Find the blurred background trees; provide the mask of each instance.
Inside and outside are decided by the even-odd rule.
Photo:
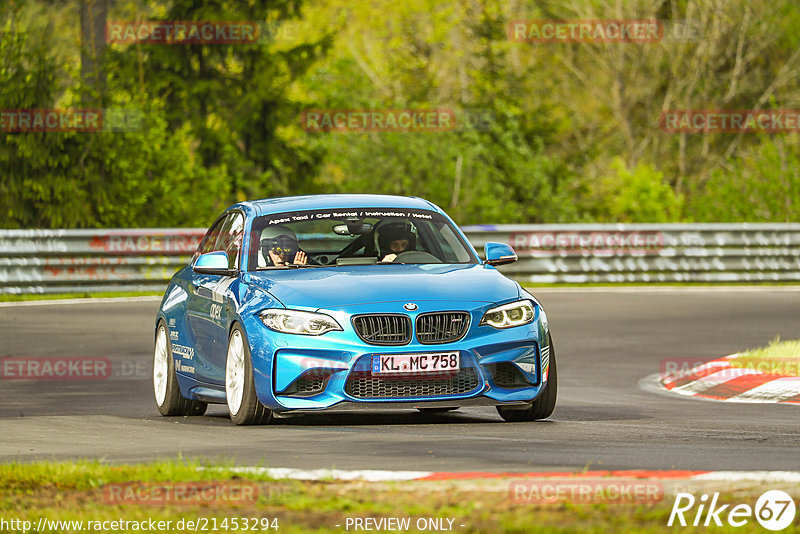
[[[666,0],[468,1],[318,0],[7,0],[0,8],[0,109],[103,107],[137,111],[142,122],[130,131],[0,133],[0,227],[205,226],[220,210],[241,199],[309,193],[366,192],[423,196],[444,208],[460,223],[738,221],[799,221],[800,213],[800,134],[665,133],[658,124],[662,111],[672,109],[800,109],[800,6],[794,0]],[[101,20],[255,20],[268,29],[257,43],[230,45],[107,44],[96,35]],[[460,116],[487,118],[477,126],[442,132],[305,132],[299,119],[303,109],[426,109],[451,108]],[[664,38],[654,43],[525,43],[508,40],[508,22],[535,19],[658,19],[664,23]]]

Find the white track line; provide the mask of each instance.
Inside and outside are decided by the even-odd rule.
[[[557,293],[561,292],[574,293],[604,293],[608,292],[625,293],[642,293],[646,292],[661,293],[671,292],[702,293],[712,292],[725,293],[754,292],[800,292],[800,285],[788,286],[701,286],[697,287],[677,286],[628,286],[616,287],[612,286],[592,287],[538,287],[534,285],[522,286],[537,293]],[[162,296],[142,296],[137,297],[82,298],[66,299],[51,299],[11,302],[0,302],[0,307],[17,307],[71,304],[143,302],[160,300]]]
[[[355,470],[321,469],[306,470],[302,469],[288,468],[244,467],[223,468],[223,469],[238,472],[257,474],[264,474],[275,479],[322,480],[368,481],[372,482],[383,481],[409,481],[429,476],[434,473],[427,471],[399,471],[377,470]]]
[[[730,482],[741,481],[772,482],[770,483],[783,482],[796,483],[800,482],[800,472],[788,471],[713,471],[705,474],[694,475],[693,479],[698,480],[721,481],[726,481]]]
[[[438,474],[436,472],[424,471],[355,470],[325,469],[315,469],[309,470],[290,468],[247,467],[219,468],[219,469],[232,472],[267,475],[274,479],[290,479],[315,481],[323,480],[357,481],[378,482],[407,481],[416,480]],[[793,483],[800,483],[800,472],[790,471],[714,471],[687,476],[685,480],[724,481],[786,482]],[[506,478],[515,478],[513,473],[509,473]],[[519,477],[525,477],[526,473],[519,473]]]
[[[800,285],[770,286],[737,286],[733,285],[723,286],[627,286],[616,287],[612,286],[588,287],[539,287],[532,283],[523,283],[523,288],[534,293],[555,293],[562,292],[583,293],[611,292],[618,293],[665,293],[669,292],[696,293],[707,293],[711,292],[722,293],[735,293],[746,292],[750,293],[769,292],[800,292]]]
[[[152,296],[122,297],[94,298],[51,299],[49,300],[38,300],[10,302],[0,302],[0,308],[9,307],[23,307],[36,306],[59,305],[91,304],[106,303],[152,302],[159,302],[163,297],[154,295]]]

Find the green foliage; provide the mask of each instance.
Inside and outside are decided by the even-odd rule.
[[[108,74],[105,88],[85,87],[75,77],[76,68],[58,64],[52,27],[38,29],[36,36],[18,28],[25,14],[21,6],[4,13],[5,30],[0,37],[0,81],[4,89],[0,98],[0,109],[86,109],[78,95],[91,94],[107,108],[117,108],[142,114],[133,126],[122,131],[4,132],[0,153],[0,227],[113,227],[206,225],[220,211],[239,199],[302,192],[315,173],[321,154],[281,129],[299,114],[299,106],[287,96],[289,86],[324,49],[327,37],[278,50],[268,42],[234,46],[110,45],[103,67]],[[276,24],[299,15],[299,2],[260,4],[257,8],[243,1],[200,6],[192,2],[173,2],[162,16],[172,20],[269,20]]]
[[[0,159],[0,172],[4,177],[0,186],[0,224],[4,227],[114,227],[203,224],[223,207],[216,194],[193,196],[194,187],[202,182],[209,192],[220,191],[225,182],[224,177],[195,163],[191,140],[185,129],[169,130],[155,103],[151,101],[133,132],[95,131],[4,133]],[[57,85],[55,79],[57,67],[46,55],[47,36],[42,34],[40,44],[29,47],[24,33],[4,32],[0,42],[3,64],[1,73],[4,90],[0,98],[0,109],[67,108],[56,104]]]
[[[750,148],[740,156],[729,159],[726,166],[714,170],[706,182],[695,187],[690,196],[689,214],[692,219],[701,221],[738,222],[800,222],[800,138],[795,134],[786,138],[763,138],[760,145]]]
[[[199,164],[227,176],[229,190],[219,196],[229,200],[302,192],[315,173],[320,156],[280,130],[300,114],[300,106],[287,96],[289,86],[306,71],[309,65],[323,54],[331,39],[327,33],[312,42],[304,40],[279,48],[263,33],[262,40],[252,44],[221,45],[217,44],[180,46],[159,44],[119,45],[112,46],[107,68],[117,77],[118,85],[128,94],[163,95],[165,117],[170,128],[189,127],[188,133],[196,140],[195,152]],[[202,2],[176,0],[168,4],[164,20],[257,21],[275,28],[300,16],[300,2],[295,0],[272,2],[227,1]]]
[[[107,0],[110,20],[256,20],[270,29],[258,43],[230,45],[109,44],[100,63],[106,82],[82,78],[80,3],[41,0],[0,4],[0,109],[83,108],[89,101],[142,113],[140,126],[129,131],[0,133],[0,227],[205,226],[222,208],[241,199],[310,193],[373,192],[423,196],[445,208],[460,223],[738,221],[798,221],[800,155],[797,135],[665,133],[657,123],[664,109],[798,109],[800,89],[797,21],[800,8],[794,0],[735,2],[720,13],[717,2],[623,3],[612,13],[604,2],[463,2],[374,0],[370,2],[279,0]],[[440,132],[305,132],[299,118],[308,109],[403,109],[477,110],[491,119],[479,127]],[[510,21],[536,19],[593,20],[658,18],[665,24],[665,38],[653,43],[518,43],[505,34]]]
[[[663,174],[648,164],[640,163],[630,170],[622,159],[618,157],[611,162],[611,173],[600,179],[597,189],[596,210],[596,217],[599,221],[628,223],[632,222],[653,223],[674,222],[679,220],[683,201],[664,180]]]
[[[545,154],[541,143],[531,146],[508,129],[496,123],[489,132],[460,132],[372,133],[366,134],[338,133],[328,140],[331,146],[330,155],[318,182],[320,189],[332,192],[364,192],[422,196],[444,208],[460,223],[535,221],[569,220],[574,214],[563,184],[568,172],[563,164]]]

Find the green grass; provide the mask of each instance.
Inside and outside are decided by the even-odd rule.
[[[193,481],[241,479],[242,475],[226,470],[227,464],[216,464],[212,465],[178,459],[173,461],[164,461],[145,464],[121,465],[110,465],[97,461],[14,463],[0,464],[0,488],[14,487],[28,489],[51,487],[78,490],[86,490],[100,487],[106,484],[134,480],[154,482],[165,481]],[[248,480],[269,480],[268,476],[248,475]]]
[[[486,482],[396,482],[392,483],[276,481],[262,475],[236,473],[229,469],[231,464],[209,464],[179,460],[138,465],[107,465],[97,461],[14,463],[0,465],[0,518],[28,520],[35,525],[41,516],[50,520],[105,521],[115,520],[140,521],[149,519],[174,522],[170,532],[191,531],[184,525],[183,529],[174,528],[178,520],[216,519],[219,525],[225,518],[277,518],[280,532],[343,532],[347,518],[409,517],[414,522],[419,518],[454,518],[454,532],[473,533],[604,532],[664,532],[672,505],[671,495],[654,504],[586,504],[564,503],[548,505],[511,502],[507,480],[495,480]],[[157,505],[130,500],[109,502],[107,485],[128,482],[157,483],[159,488],[192,481],[217,482],[258,488],[257,499],[237,503],[214,501],[201,503],[173,502]],[[743,532],[764,531],[752,520],[745,528],[713,530],[724,532]],[[798,532],[796,524],[782,532]],[[134,488],[153,487],[134,484]],[[674,532],[687,530],[677,527]]]
[[[104,298],[127,297],[150,296],[162,296],[164,292],[154,292],[150,291],[140,292],[110,292],[91,292],[69,293],[47,294],[0,294],[0,302],[34,301],[35,300],[58,300],[80,298]]]
[[[779,337],[770,342],[768,346],[747,351],[731,361],[734,367],[749,368],[768,373],[782,374],[789,376],[800,377],[800,340],[781,341]]]

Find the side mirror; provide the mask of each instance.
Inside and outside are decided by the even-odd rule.
[[[196,260],[193,266],[194,272],[201,274],[209,274],[216,275],[231,276],[235,274],[236,270],[229,268],[229,263],[227,253],[223,251],[207,252],[199,256]]]
[[[518,256],[512,247],[508,244],[493,242],[487,242],[484,247],[486,259],[484,263],[489,265],[496,266],[512,263],[518,260]]]

